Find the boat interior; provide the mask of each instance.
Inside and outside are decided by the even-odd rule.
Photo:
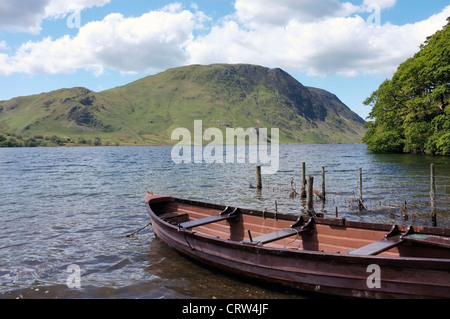
[[[353,222],[342,219],[334,219],[314,218],[249,210],[206,204],[185,200],[174,199],[173,201],[163,201],[151,204],[151,209],[159,218],[183,231],[232,241],[251,246],[261,246],[273,248],[314,251],[330,253],[395,257],[450,258],[450,232],[430,232],[431,228],[376,224]]]

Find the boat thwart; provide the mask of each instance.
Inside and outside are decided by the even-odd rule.
[[[450,229],[428,227],[366,223],[339,219],[301,217],[273,212],[258,211],[199,202],[154,194],[149,191],[146,196],[146,207],[151,218],[154,233],[168,245],[181,253],[211,266],[247,277],[306,291],[349,297],[370,298],[450,298]]]

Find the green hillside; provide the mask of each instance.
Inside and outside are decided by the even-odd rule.
[[[280,128],[280,142],[287,143],[359,143],[364,133],[364,121],[341,102],[335,95],[320,89],[306,87],[282,70],[250,65],[218,65],[205,66],[195,65],[171,69],[156,75],[147,77],[124,86],[97,93],[84,88],[64,89],[0,102],[0,133],[8,139],[31,142],[38,145],[47,144],[106,144],[135,145],[175,144],[171,139],[171,133],[175,128],[184,127],[193,131],[194,120],[203,120],[203,128],[214,127],[224,130],[228,128]]]

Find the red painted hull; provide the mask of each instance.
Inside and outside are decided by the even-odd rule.
[[[264,231],[269,231],[271,227],[286,227],[294,222],[293,217],[253,211],[241,210],[239,220],[216,222],[190,229],[185,229],[181,226],[192,220],[197,211],[204,213],[211,210],[211,216],[221,211],[224,207],[149,194],[146,200],[146,206],[151,218],[154,233],[169,246],[181,253],[211,266],[247,277],[306,291],[349,297],[366,298],[450,298],[450,249],[445,246],[434,246],[405,243],[375,256],[352,254],[352,244],[358,246],[367,243],[366,236],[376,236],[389,230],[390,226],[346,221],[321,219],[315,220],[314,228],[307,234],[285,239],[262,245],[250,241],[245,229],[252,230],[256,235],[258,230],[264,229],[262,238],[268,238]],[[450,235],[447,229],[433,229],[417,228],[415,234],[429,234],[445,241]],[[341,245],[341,251],[331,252],[326,250],[338,248],[340,242],[345,243]],[[345,236],[360,233],[361,237],[352,239]],[[409,252],[413,252],[424,256],[404,256]],[[163,218],[169,216],[179,218],[175,221]],[[259,219],[264,226],[255,224]]]

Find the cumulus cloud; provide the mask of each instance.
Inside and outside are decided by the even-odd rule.
[[[7,41],[0,41],[0,50],[4,50],[9,49],[9,47],[7,43],[5,42]]]
[[[126,17],[118,13],[109,14],[103,20],[91,22],[81,27],[75,36],[67,35],[57,39],[49,37],[37,42],[27,42],[10,55],[0,53],[0,76],[19,72],[33,74],[74,72],[80,69],[89,70],[100,76],[106,68],[122,72],[134,72],[149,73],[187,64],[234,63],[249,63],[282,68],[289,72],[297,72],[323,76],[338,74],[350,76],[373,73],[389,76],[401,62],[413,55],[426,38],[442,28],[450,14],[450,6],[426,20],[411,24],[395,25],[388,23],[379,26],[368,23],[359,13],[363,12],[367,15],[365,6],[376,5],[384,9],[395,5],[396,0],[365,0],[362,6],[357,7],[349,3],[336,0],[313,1],[283,0],[276,1],[262,0],[236,0],[234,14],[224,18],[210,26],[210,19],[195,6],[185,9],[181,4],[175,3],[158,10],[148,12],[138,17]],[[80,7],[104,3],[109,0],[72,0],[70,5],[49,6],[54,0],[48,0],[43,15],[55,16],[75,10],[76,3]],[[44,0],[32,0],[43,4]]]
[[[290,4],[294,0],[281,0],[273,3],[268,0],[236,0],[237,19],[226,20],[220,25],[214,27],[209,34],[198,38],[188,46],[188,51],[193,63],[221,61],[231,63],[252,63],[282,67],[291,72],[303,72],[313,75],[326,76],[336,74],[352,76],[362,73],[371,74],[388,75],[396,69],[400,63],[414,54],[426,38],[442,28],[450,14],[450,5],[440,13],[420,22],[401,26],[386,24],[377,26],[365,20],[357,13],[366,10],[328,0],[329,8],[321,11],[319,5],[303,7],[308,1],[300,1],[298,6],[292,6],[289,13]],[[365,5],[375,5],[385,8],[395,5],[395,0],[366,0]],[[282,16],[276,19],[268,15],[277,12]]]
[[[69,0],[65,1],[57,0],[0,0],[0,30],[4,29],[17,32],[28,32],[34,34],[38,34],[41,30],[41,24],[44,19],[60,17],[64,17],[70,12],[80,11],[86,8],[90,8],[96,6],[103,6],[111,0]]]
[[[64,1],[58,0],[50,0],[48,4],[45,9],[45,18],[50,17],[62,17],[66,16],[69,12],[75,12],[94,7],[94,6],[101,7],[105,5],[112,0],[68,0]]]
[[[284,25],[293,19],[304,22],[309,22],[315,20],[321,20],[327,17],[342,16],[346,16],[359,10],[359,7],[348,2],[342,3],[337,0],[323,0],[319,1],[313,0],[280,0],[276,1],[268,0],[236,0],[235,5],[236,13],[239,19],[243,22],[253,26],[264,24]]]
[[[49,0],[37,0],[39,1],[31,0],[18,1],[12,0],[0,1],[0,29],[6,29],[14,31],[22,31],[34,33],[38,33],[40,29],[40,24],[45,14],[45,8],[49,2]]]
[[[397,0],[364,0],[364,5],[371,7],[372,6],[377,6],[383,9],[394,7],[397,2]]]
[[[188,58],[183,48],[188,42],[193,40],[193,31],[198,21],[204,19],[204,15],[181,9],[181,5],[171,5],[157,11],[151,11],[139,17],[125,17],[121,14],[117,13],[110,14],[100,21],[91,22],[81,27],[75,38],[67,35],[57,39],[48,37],[38,42],[26,42],[10,57],[0,56],[0,73],[6,75],[15,72],[34,74],[46,73],[51,74],[74,72],[79,69],[91,70],[98,75],[108,68],[124,72],[144,72],[152,70],[157,70],[185,63]]]

